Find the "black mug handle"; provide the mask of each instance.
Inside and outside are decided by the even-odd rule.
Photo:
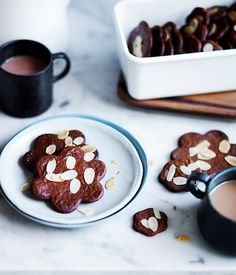
[[[211,179],[211,178],[208,174],[200,172],[197,172],[193,173],[189,176],[187,181],[187,185],[191,193],[197,198],[201,199],[205,196],[205,192],[199,189],[198,186],[198,181],[203,182],[206,186],[207,187]]]
[[[53,61],[57,59],[64,59],[66,63],[65,66],[64,70],[60,73],[57,75],[53,77],[53,82],[55,82],[61,79],[67,75],[70,70],[71,64],[69,57],[67,56],[68,55],[62,52],[60,52],[58,53],[52,54],[52,57]]]

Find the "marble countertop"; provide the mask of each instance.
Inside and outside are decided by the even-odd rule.
[[[168,159],[170,151],[175,147],[179,136],[188,131],[195,131],[203,133],[212,129],[219,129],[225,131],[229,136],[232,142],[236,143],[236,122],[229,120],[225,120],[153,111],[145,111],[127,106],[121,102],[116,93],[116,89],[120,68],[116,52],[116,40],[111,15],[115,0],[72,0],[69,12],[70,47],[68,51],[73,63],[72,71],[69,76],[55,86],[53,107],[38,118],[24,119],[12,118],[0,112],[0,123],[1,127],[0,146],[4,146],[11,136],[26,125],[39,119],[59,114],[82,113],[98,116],[112,121],[128,129],[142,144],[147,154],[149,160],[152,160],[145,186],[139,196],[125,209],[118,215],[100,224],[80,229],[66,230],[51,228],[31,222],[18,214],[1,198],[0,203],[0,274],[38,274],[42,271],[46,274],[119,274],[175,274],[236,274],[236,258],[226,257],[218,254],[206,245],[199,234],[195,220],[196,208],[199,202],[188,193],[180,194],[173,194],[165,190],[157,181],[157,176],[163,166]],[[169,226],[167,231],[152,238],[148,238],[132,230],[132,214],[147,207],[156,207],[167,213],[169,220]],[[186,243],[180,242],[175,238],[179,234],[185,234],[191,237],[193,241]],[[173,205],[177,205],[177,210],[173,212]]]

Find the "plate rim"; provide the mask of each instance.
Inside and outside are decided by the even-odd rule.
[[[139,187],[132,197],[128,200],[126,204],[119,209],[109,215],[106,216],[99,219],[83,223],[76,223],[72,224],[68,223],[62,223],[52,222],[37,218],[25,212],[17,207],[8,197],[3,190],[1,182],[0,183],[0,192],[8,204],[25,217],[38,223],[49,226],[61,228],[75,228],[87,226],[96,223],[101,222],[109,218],[110,218],[119,213],[131,203],[137,196],[143,187],[147,176],[148,170],[148,166],[147,157],[145,152],[139,141],[127,130],[121,126],[118,125],[112,122],[102,118],[90,115],[82,114],[67,114],[63,115],[59,115],[46,118],[38,120],[24,127],[15,134],[10,139],[5,145],[0,154],[0,160],[2,155],[5,151],[5,148],[22,132],[26,130],[31,127],[44,122],[60,119],[76,118],[83,119],[91,120],[108,126],[117,131],[121,134],[128,139],[133,146],[138,156],[141,163],[142,169],[143,169],[140,182]]]

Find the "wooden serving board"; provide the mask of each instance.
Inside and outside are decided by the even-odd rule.
[[[209,116],[213,116],[227,118],[236,118],[236,91],[222,92],[207,94],[194,95],[175,97],[163,98],[159,99],[139,100],[132,98],[129,94],[123,77],[121,76],[119,80],[118,87],[118,94],[121,99],[126,103],[137,107],[144,108],[162,110],[180,112],[202,115]]]

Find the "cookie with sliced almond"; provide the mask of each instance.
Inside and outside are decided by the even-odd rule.
[[[136,231],[149,237],[154,236],[166,230],[168,225],[167,223],[168,221],[167,215],[163,212],[162,212],[157,209],[153,208],[149,208],[144,210],[143,210],[136,213],[133,217],[133,229]]]
[[[86,143],[85,136],[81,131],[77,130],[63,130],[56,134],[48,133],[41,135],[34,140],[31,150],[24,155],[22,159],[23,165],[29,169],[33,170],[38,160],[42,157],[46,155],[59,155],[64,148],[68,147],[72,147],[76,146],[84,148],[86,151],[86,153],[91,153],[84,156],[88,161],[98,157],[98,153],[97,149],[91,146],[84,144]]]
[[[224,169],[236,166],[236,144],[231,144],[227,135],[219,130],[212,130],[203,135],[195,132],[185,134],[179,138],[179,147],[171,153],[171,160],[163,168],[159,176],[159,181],[168,189],[173,192],[179,192],[188,191],[188,188],[186,184],[188,176],[193,172],[204,172],[213,177]]]
[[[34,197],[39,200],[49,201],[52,207],[57,211],[63,213],[69,213],[75,210],[81,202],[91,203],[97,201],[103,196],[104,190],[100,180],[105,176],[106,170],[105,164],[101,160],[94,159],[89,162],[85,160],[85,153],[82,148],[76,146],[74,147],[70,147],[64,148],[59,156],[49,155],[43,157],[36,163],[36,178],[31,183],[31,190]]]

